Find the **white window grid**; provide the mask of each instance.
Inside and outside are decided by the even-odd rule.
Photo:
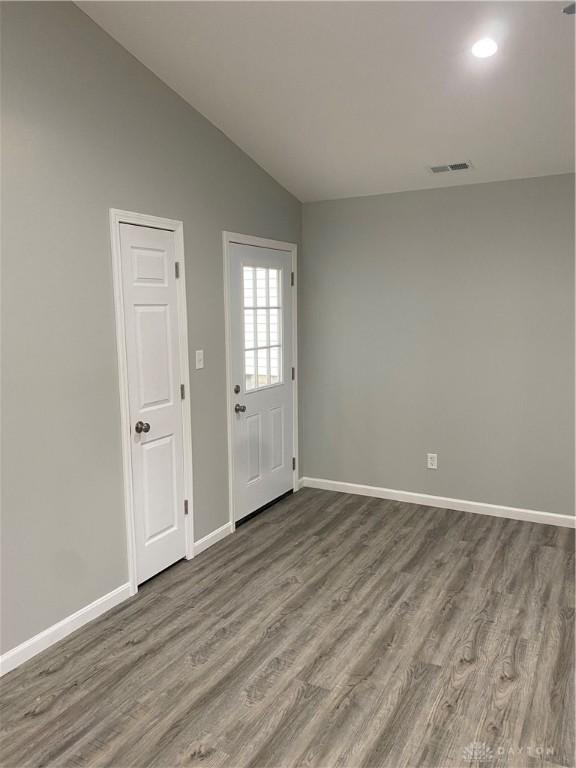
[[[280,269],[274,268],[243,265],[243,327],[244,349],[244,381],[245,391],[255,391],[283,384],[282,346],[282,274]]]

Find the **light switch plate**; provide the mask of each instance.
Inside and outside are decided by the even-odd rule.
[[[195,353],[195,359],[196,369],[202,369],[204,366],[204,351],[202,350],[196,350]]]

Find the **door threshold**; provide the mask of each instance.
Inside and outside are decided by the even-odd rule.
[[[174,568],[180,564],[188,562],[185,555],[183,557],[177,560],[146,579],[138,584],[138,591],[150,584],[151,581],[161,576],[171,569]]]
[[[244,517],[240,520],[236,522],[235,527],[237,528],[242,525],[251,520],[256,516],[267,510],[276,504],[294,493],[294,489],[290,489],[290,490],[276,498],[254,511],[250,513]]]

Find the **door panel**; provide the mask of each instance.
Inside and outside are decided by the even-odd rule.
[[[134,276],[134,284],[139,285],[144,285],[157,284],[167,286],[167,256],[166,251],[158,249],[145,249],[133,247],[132,252]]]
[[[142,447],[143,487],[145,528],[145,542],[147,546],[154,540],[177,528],[176,490],[177,482],[176,459],[174,441],[172,435],[155,440],[147,441]]]
[[[283,423],[284,419],[283,412],[283,406],[279,406],[270,410],[269,418],[270,430],[269,440],[271,447],[271,470],[277,470],[282,468],[285,464],[284,457],[284,432]]]
[[[120,224],[120,232],[131,426],[132,473],[138,584],[185,556],[183,443],[182,406],[180,396],[180,367],[178,351],[178,321],[175,267],[174,234],[168,231],[126,224]],[[150,426],[139,432],[135,425],[140,423]]]
[[[135,306],[136,352],[141,408],[148,408],[170,403],[173,388],[172,377],[172,362],[170,358],[170,336],[169,332],[170,314],[170,308],[166,305]]]
[[[232,407],[239,406],[246,409],[232,414],[233,479],[235,519],[238,520],[293,488],[292,456],[293,452],[292,311],[291,279],[292,256],[290,251],[231,243],[229,247],[228,289],[230,304],[230,337],[231,386],[239,389],[233,392]]]
[[[261,464],[260,459],[261,433],[261,418],[259,412],[246,417],[246,437],[248,445],[248,474],[246,480],[250,483],[260,479],[260,468]]]

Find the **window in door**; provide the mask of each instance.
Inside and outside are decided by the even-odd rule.
[[[243,266],[244,356],[245,391],[251,391],[277,385],[282,383],[281,288],[281,269]]]

